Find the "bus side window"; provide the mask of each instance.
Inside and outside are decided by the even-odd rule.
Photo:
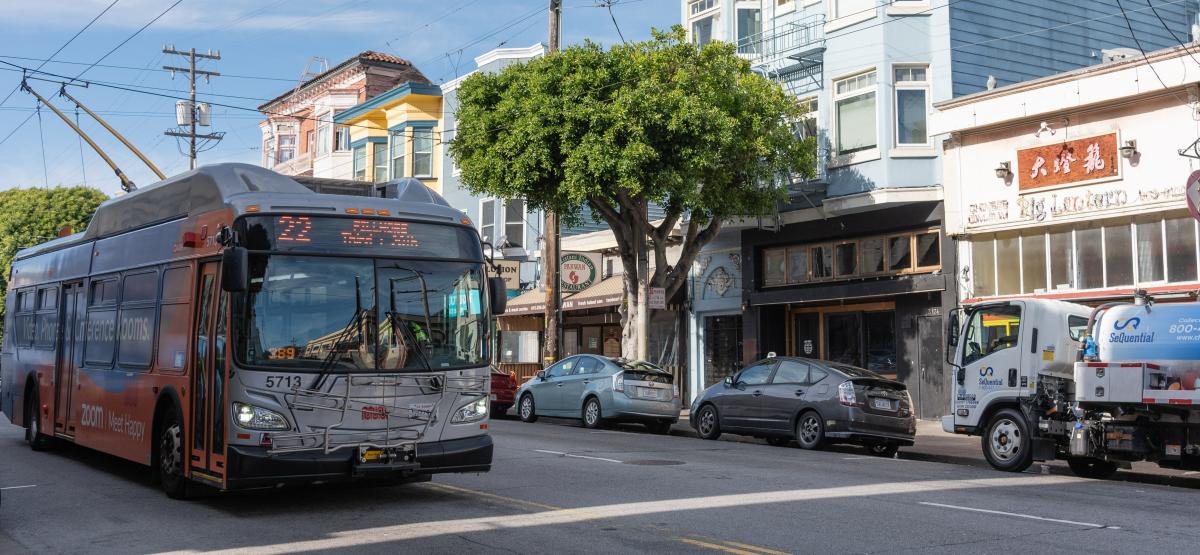
[[[120,312],[118,322],[118,332],[117,361],[121,367],[149,368],[152,359],[153,337],[155,327],[156,300],[158,296],[158,271],[153,270],[145,272],[128,273],[123,277]]]
[[[14,345],[23,348],[28,348],[33,346],[37,331],[36,326],[36,318],[34,314],[36,297],[36,291],[32,288],[17,292],[17,299],[15,306],[17,313],[14,317],[15,333]]]
[[[57,297],[58,293],[58,287],[42,287],[37,292],[37,313],[35,317],[35,325],[36,329],[33,344],[34,348],[45,349],[53,349],[56,344],[58,325]]]
[[[186,365],[191,316],[190,310],[192,268],[186,266],[168,268],[163,272],[162,285],[162,300],[157,328],[157,349],[156,368],[160,371],[175,373],[182,372]]]
[[[118,290],[116,277],[106,279],[93,279],[90,285],[90,291],[85,332],[84,363],[91,366],[112,367],[117,334],[116,309],[116,301]]]

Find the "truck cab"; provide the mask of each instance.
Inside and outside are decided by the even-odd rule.
[[[1032,460],[1028,441],[1021,441],[1021,435],[1030,435],[1025,419],[1016,418],[1021,415],[1021,399],[1037,395],[1039,382],[1068,383],[1072,378],[1080,340],[1087,327],[1090,307],[1055,300],[1037,299],[1016,299],[974,304],[955,311],[949,319],[947,355],[954,382],[950,404],[951,413],[942,418],[942,427],[946,432],[984,436],[984,450],[993,466],[1027,466]]]

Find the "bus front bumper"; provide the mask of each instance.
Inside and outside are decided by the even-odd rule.
[[[307,484],[343,481],[367,478],[421,481],[432,474],[454,472],[485,472],[490,470],[494,442],[488,434],[466,438],[417,444],[417,463],[383,466],[356,465],[353,450],[344,450],[328,454],[320,452],[303,453],[269,454],[266,447],[232,445],[228,446],[227,483],[230,489],[271,486],[286,484]]]

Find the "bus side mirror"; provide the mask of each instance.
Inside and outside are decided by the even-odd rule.
[[[507,291],[504,279],[500,277],[489,277],[489,298],[492,315],[499,315],[505,313],[507,302]]]
[[[243,247],[226,247],[222,254],[222,264],[221,285],[223,290],[227,292],[242,292],[246,290],[248,279],[248,251]]]

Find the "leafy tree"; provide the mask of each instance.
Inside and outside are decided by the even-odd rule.
[[[0,191],[0,267],[3,271],[0,280],[0,317],[2,320],[6,306],[5,301],[11,269],[11,265],[17,251],[56,238],[60,230],[68,226],[77,232],[85,229],[96,209],[108,196],[94,188],[81,186],[49,188],[17,188]]]
[[[688,271],[701,249],[717,235],[724,221],[740,216],[758,216],[771,212],[786,195],[779,183],[789,174],[811,175],[815,160],[815,141],[797,138],[792,128],[803,108],[777,84],[755,73],[730,43],[712,42],[700,48],[687,41],[684,30],[677,25],[669,32],[655,31],[651,40],[614,46],[607,51],[591,41],[524,64],[513,65],[496,74],[477,74],[466,79],[459,88],[458,129],[449,150],[462,171],[462,180],[473,193],[525,199],[530,207],[556,211],[565,226],[579,222],[585,206],[612,229],[624,267],[623,356],[644,358],[645,317],[646,287],[664,287],[669,299],[686,283]],[[683,236],[678,259],[672,264],[666,256],[672,231],[683,221]],[[650,203],[663,207],[666,217],[654,223],[647,216]]]

